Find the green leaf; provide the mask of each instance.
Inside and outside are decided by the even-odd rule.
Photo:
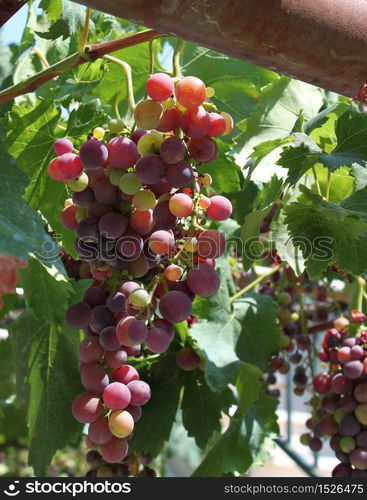
[[[77,440],[80,435],[81,425],[73,419],[70,409],[73,398],[81,391],[78,369],[77,349],[79,341],[79,336],[77,332],[65,326],[53,327],[42,321],[37,321],[28,310],[9,326],[10,336],[16,366],[18,397],[26,403],[28,408],[29,446],[29,462],[33,467],[36,475],[40,476],[45,475],[46,469],[56,451]]]
[[[6,125],[7,131],[5,142],[8,148],[8,152],[16,159],[18,164],[29,177],[31,182],[26,191],[26,200],[33,208],[38,209],[51,181],[47,172],[47,166],[52,157],[55,156],[53,152],[53,145],[55,141],[54,131],[60,116],[60,110],[56,108],[52,102],[41,101],[34,107],[23,105],[13,106]]]
[[[54,268],[45,268],[37,259],[32,259],[27,268],[20,271],[21,279],[20,283],[23,288],[25,293],[27,306],[31,311],[36,320],[45,322],[56,327],[63,322],[64,315],[68,305],[69,298],[72,292],[72,287],[69,281]]]
[[[353,164],[351,170],[351,175],[355,178],[356,188],[357,189],[362,189],[367,186],[367,169],[364,165],[363,167],[357,164]]]
[[[78,108],[71,111],[67,125],[66,134],[70,137],[75,138],[81,142],[81,138],[86,136],[88,133],[92,132],[95,127],[101,126],[106,122],[107,118],[106,112],[104,110],[99,99],[94,99],[87,103],[81,104]]]
[[[193,477],[206,477],[221,476],[227,473],[236,472],[242,474],[248,471],[251,466],[263,464],[267,458],[269,449],[274,447],[273,440],[279,431],[276,421],[276,416],[275,412],[277,404],[276,400],[259,392],[261,385],[259,381],[262,373],[256,367],[249,365],[243,365],[239,377],[237,387],[240,394],[240,406],[233,417],[227,431],[219,437],[217,441],[207,454],[200,465],[193,473]],[[246,398],[246,391],[249,397]]]
[[[63,1],[61,0],[42,0],[40,4],[40,8],[44,9],[47,13],[47,17],[50,22],[54,22],[58,20],[61,16],[63,11]]]
[[[348,210],[341,206],[326,202],[320,197],[302,186],[304,198],[289,205],[285,211],[287,224],[295,245],[300,247],[306,262],[307,270],[311,278],[320,276],[330,264],[335,263],[341,270],[360,275],[367,270],[366,254],[367,248],[367,224],[362,219],[358,212]]]
[[[304,134],[297,133],[293,135],[294,138],[291,144],[284,148],[277,163],[288,170],[287,182],[293,186],[297,183],[302,176],[313,166],[319,161],[323,151],[317,145],[310,137]]]
[[[367,187],[363,188],[365,189],[360,189],[350,196],[342,201],[340,205],[347,210],[353,211],[360,214],[362,219],[364,219],[367,223]]]
[[[49,235],[44,231],[44,224],[41,218],[21,197],[27,182],[27,177],[17,166],[14,160],[10,157],[1,148],[0,155],[0,162],[2,173],[2,181],[0,187],[0,231],[2,236],[0,243],[0,253],[9,254],[24,260],[28,260],[29,256],[33,254],[41,255],[43,245],[49,246],[49,248],[55,248],[53,241]],[[56,261],[58,257],[58,253],[56,253]]]
[[[134,435],[129,444],[136,453],[149,453],[155,456],[159,454],[164,444],[169,438],[179,404],[181,391],[183,383],[181,372],[178,368],[176,363],[175,356],[168,356],[161,359],[151,367],[148,374],[143,373],[141,378],[149,383],[152,393],[151,399],[144,407],[144,418],[135,424]]]
[[[69,253],[75,255],[73,247],[74,234],[62,225],[60,219],[60,213],[64,207],[64,201],[69,196],[64,183],[50,179],[47,170],[48,163],[55,155],[53,148],[56,136],[55,130],[60,118],[60,110],[54,106],[53,102],[39,101],[35,107],[25,105],[13,106],[12,111],[9,115],[6,125],[7,134],[5,140],[9,153],[16,159],[18,164],[29,177],[31,181],[25,192],[25,198],[32,208],[41,211],[56,234],[56,238],[60,240]],[[48,258],[49,254],[44,256]]]
[[[271,141],[278,139],[284,139],[292,132],[297,121],[302,112],[306,119],[309,119],[316,114],[322,104],[322,93],[320,89],[290,78],[283,76],[274,81],[265,87],[262,91],[256,109],[239,126],[243,131],[236,139],[237,143],[233,150],[236,162],[241,166],[245,165],[254,148],[261,143]]]
[[[67,0],[47,1],[47,0],[43,2],[43,6],[47,9],[48,17],[50,23],[48,31],[37,31],[37,35],[43,38],[54,40],[62,36],[64,40],[76,33],[84,26],[85,14],[85,9],[81,6]],[[91,22],[90,29],[94,27],[92,20]]]
[[[240,191],[240,183],[242,176],[240,168],[227,153],[230,151],[230,146],[219,139],[215,139],[219,148],[219,154],[217,158],[214,162],[207,164],[203,164],[198,167],[198,171],[201,173],[208,173],[212,176],[213,180],[211,187],[217,192],[226,195],[224,194],[234,193]]]
[[[270,357],[279,351],[280,345],[280,333],[279,328],[276,323],[276,317],[278,306],[276,302],[269,296],[258,294],[250,294],[234,302],[234,310],[235,316],[241,327],[241,331],[236,348],[239,358],[244,362],[250,363],[256,366],[264,372],[268,369]]]
[[[223,390],[229,383],[233,383],[236,379],[241,363],[236,353],[235,348],[238,338],[241,332],[241,327],[232,310],[229,300],[228,286],[224,277],[224,273],[220,267],[218,271],[221,278],[221,283],[219,291],[211,297],[205,299],[197,298],[194,303],[193,314],[200,317],[201,321],[193,325],[190,330],[191,336],[196,340],[200,353],[206,359],[205,370],[205,374],[206,380],[210,388],[215,391]]]
[[[283,180],[273,176],[271,180],[259,191],[254,202],[253,211],[245,216],[241,229],[241,236],[243,260],[244,269],[248,269],[251,265],[251,263],[259,257],[255,251],[254,245],[258,240],[261,223],[270,211],[274,203],[278,198],[281,192],[283,184]]]
[[[339,169],[331,174],[331,179],[329,191],[329,202],[339,204],[343,200],[351,195],[354,190],[355,180],[351,174],[349,167],[340,167]],[[321,192],[326,194],[327,190],[328,176],[328,170],[318,163],[316,167],[317,176],[321,190]],[[311,189],[316,193],[317,191],[317,187],[315,182]]]
[[[182,419],[189,436],[194,437],[197,445],[204,449],[215,431],[220,431],[221,426],[220,421],[222,411],[226,412],[233,401],[233,394],[228,388],[218,393],[214,393],[207,385],[202,374],[197,369],[195,371],[185,374],[184,391],[182,403]]]
[[[342,166],[351,166],[355,164],[362,166],[366,166],[367,156],[367,116],[363,113],[356,113],[355,111],[349,110],[339,117],[335,124],[336,146],[330,153],[321,155],[320,160],[327,169],[334,171]]]
[[[287,262],[292,268],[297,276],[299,276],[304,272],[305,266],[304,259],[300,248],[294,245],[289,231],[285,221],[285,217],[284,213],[281,213],[277,220],[273,220],[271,226],[271,231],[268,239],[274,244],[274,248],[276,248],[281,260]]]

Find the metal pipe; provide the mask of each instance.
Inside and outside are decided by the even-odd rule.
[[[351,97],[355,96],[361,84],[367,81],[366,55],[367,51],[367,2],[363,0],[184,0],[76,0],[81,3],[129,20],[184,39],[249,62],[290,75],[302,80]]]

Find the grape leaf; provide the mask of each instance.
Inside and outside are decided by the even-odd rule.
[[[362,219],[364,219],[367,223],[367,187],[358,190],[347,198],[343,200],[339,205],[347,210],[353,211],[360,214]]]
[[[319,277],[331,263],[336,263],[340,269],[357,275],[362,274],[367,268],[366,256],[367,246],[367,224],[362,220],[361,215],[357,212],[346,209],[342,206],[326,202],[319,196],[302,186],[302,190],[305,196],[298,201],[290,204],[286,209],[286,223],[296,246],[300,247],[306,262],[306,266],[310,277]]]
[[[174,356],[168,356],[161,359],[151,367],[148,373],[143,372],[141,378],[149,383],[152,393],[151,400],[143,407],[144,418],[137,422],[134,429],[134,435],[129,444],[136,453],[150,453],[153,457],[159,454],[164,444],[169,438],[179,404],[183,381]]]
[[[47,269],[36,259],[31,259],[27,268],[20,271],[21,279],[20,283],[23,288],[25,293],[27,306],[31,311],[35,319],[41,322],[43,321],[56,327],[63,322],[64,315],[68,305],[69,298],[72,292],[72,287],[65,277],[60,274],[55,268]]]
[[[29,463],[33,466],[36,476],[45,475],[46,469],[56,451],[77,440],[80,435],[81,425],[73,419],[70,409],[73,398],[82,390],[79,380],[77,353],[79,338],[78,333],[65,326],[50,326],[46,322],[36,320],[28,310],[22,314],[19,319],[9,325],[9,329],[16,369],[18,394],[18,398],[26,403],[28,407],[29,447]]]
[[[320,160],[327,169],[334,171],[342,166],[351,166],[355,164],[362,166],[366,166],[367,156],[367,116],[363,113],[357,113],[351,109],[340,116],[335,123],[336,147],[328,154],[324,154],[320,156]]]
[[[60,219],[60,213],[64,207],[64,201],[69,195],[63,182],[53,180],[48,176],[47,167],[49,162],[55,155],[53,148],[56,136],[55,129],[60,118],[60,110],[54,106],[53,102],[45,101],[39,101],[35,107],[24,105],[13,106],[12,111],[9,115],[6,127],[8,132],[4,141],[8,148],[9,153],[16,159],[18,164],[29,177],[31,181],[25,192],[25,198],[32,208],[41,211],[56,234],[55,239],[60,240],[69,253],[76,255],[73,248],[74,234],[62,225]],[[45,258],[50,257],[46,251]]]
[[[218,271],[221,278],[221,283],[219,291],[211,297],[205,299],[201,298],[197,298],[194,303],[193,310],[193,314],[199,316],[201,321],[193,325],[190,330],[191,336],[196,340],[200,353],[206,359],[205,368],[205,378],[210,388],[215,391],[223,390],[228,384],[235,381],[240,367],[241,363],[235,351],[235,347],[239,336],[241,332],[241,328],[232,310],[229,300],[228,286],[224,278],[224,273],[220,267]]]
[[[2,181],[0,187],[0,227],[2,237],[0,243],[0,253],[9,254],[27,261],[31,254],[40,254],[43,245],[48,245],[54,249],[54,244],[51,238],[44,230],[44,224],[41,218],[21,197],[27,182],[27,177],[17,166],[14,160],[1,148],[0,155],[0,162],[2,173]]]
[[[50,1],[44,0],[43,7],[47,9],[48,18],[50,22],[50,24],[47,31],[37,31],[37,35],[43,38],[55,40],[61,36],[64,40],[76,33],[84,26],[85,16],[85,9],[81,6],[67,0],[62,0]],[[90,30],[94,30],[94,25],[93,21],[90,21]]]
[[[184,393],[182,403],[182,414],[183,424],[187,431],[189,436],[194,437],[197,445],[204,449],[215,431],[220,431],[221,411],[227,411],[233,400],[233,394],[229,389],[225,389],[219,393],[214,393],[207,385],[202,374],[197,369],[195,371],[185,374],[184,381]]]
[[[367,169],[364,165],[363,167],[357,164],[353,164],[351,170],[351,175],[355,178],[356,188],[357,189],[362,189],[366,187],[367,185]]]
[[[237,137],[233,152],[236,162],[243,167],[246,163],[255,146],[266,141],[272,141],[278,139],[284,139],[292,132],[297,121],[300,115],[303,114],[306,120],[314,116],[322,105],[322,90],[302,82],[283,76],[274,81],[265,87],[262,91],[257,105],[255,109],[246,119],[239,123],[239,128],[244,131]]]
[[[76,138],[80,143],[82,138],[86,140],[86,135],[92,132],[95,127],[104,125],[107,119],[107,115],[99,99],[94,99],[86,103],[81,104],[78,108],[71,111],[67,124],[66,134],[72,138]]]
[[[244,362],[251,363],[266,371],[270,358],[279,348],[279,330],[275,322],[277,307],[271,298],[256,294],[249,295],[235,302],[232,308],[230,303],[225,271],[222,266],[218,269],[221,279],[221,285],[219,291],[210,298],[197,298],[194,303],[193,314],[201,318],[200,322],[191,327],[191,336],[196,340],[199,351],[206,361],[205,368],[205,375],[206,381],[211,389],[218,392],[223,389],[230,383],[234,383]]]
[[[241,237],[243,261],[244,268],[248,269],[253,261],[257,259],[260,256],[255,252],[254,245],[258,240],[261,222],[262,222],[271,209],[274,203],[280,195],[283,184],[283,180],[273,176],[271,180],[259,191],[254,202],[253,211],[245,216],[241,229]]]
[[[240,189],[240,182],[242,177],[242,173],[239,167],[227,153],[230,151],[230,146],[219,139],[216,140],[219,150],[219,154],[217,158],[214,162],[207,164],[203,164],[198,167],[198,171],[201,173],[208,173],[212,176],[213,180],[211,187],[217,192],[222,194],[226,194],[238,192]]]
[[[319,161],[322,154],[321,148],[308,136],[302,133],[295,133],[293,137],[292,143],[284,147],[277,164],[289,170],[288,173],[287,181],[290,185],[294,186],[305,173]]]
[[[236,348],[237,353],[239,357],[243,362],[252,363],[264,371],[267,371],[270,358],[279,351],[280,345],[280,335],[279,328],[276,323],[276,317],[278,306],[274,300],[268,296],[254,293],[241,298],[234,302],[234,310],[235,316],[241,327],[241,331]]]
[[[269,449],[274,447],[273,439],[277,435],[279,430],[276,421],[275,411],[277,404],[276,400],[266,395],[261,392],[261,371],[255,366],[244,364],[241,369],[237,384],[240,400],[240,404],[235,414],[231,419],[230,425],[226,432],[219,437],[217,441],[204,458],[202,462],[192,475],[196,477],[206,477],[221,476],[226,473],[234,472],[245,473],[254,464],[263,464],[267,457]]]

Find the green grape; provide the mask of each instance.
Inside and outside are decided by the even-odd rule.
[[[82,172],[80,176],[75,179],[69,179],[67,183],[68,187],[74,191],[76,192],[80,192],[87,188],[89,180],[88,175],[84,172]]]
[[[145,211],[154,208],[156,204],[156,199],[154,193],[151,191],[146,189],[140,191],[134,195],[132,202],[133,206],[137,209],[141,211]]]
[[[113,119],[109,122],[108,127],[111,133],[117,134],[123,130],[125,126],[124,121],[121,119]]]
[[[120,178],[119,187],[123,193],[127,194],[128,195],[134,195],[139,192],[142,186],[142,183],[138,176],[134,173],[127,173]]]
[[[123,176],[125,172],[123,170],[111,169],[110,169],[108,174],[109,176],[110,183],[115,186],[118,186],[120,182],[121,177]]]

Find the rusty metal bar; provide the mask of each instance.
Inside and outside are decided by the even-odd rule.
[[[367,80],[367,0],[76,0],[79,2],[114,15],[199,44],[243,60],[290,75],[302,80],[351,97],[355,96],[360,85]]]
[[[0,27],[4,25],[20,8],[28,2],[28,0],[0,0]]]

